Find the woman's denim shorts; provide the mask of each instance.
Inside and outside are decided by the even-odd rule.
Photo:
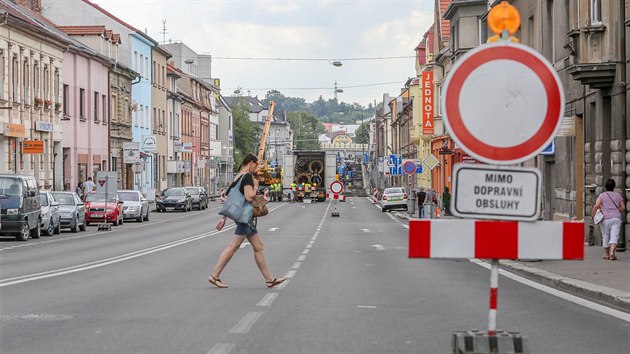
[[[235,231],[235,235],[246,237],[252,236],[258,233],[257,229],[256,228],[256,222],[254,221],[249,222],[251,223],[237,223],[237,225]]]

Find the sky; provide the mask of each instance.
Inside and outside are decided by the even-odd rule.
[[[433,21],[434,0],[278,0],[272,1],[250,0],[91,0],[140,30],[145,30],[156,41],[182,41],[198,53],[212,54],[212,76],[221,79],[221,91],[224,96],[232,96],[238,87],[244,95],[248,92],[262,99],[269,90],[274,89],[289,97],[301,97],[310,103],[321,96],[326,100],[334,97],[335,82],[343,92],[338,94],[339,101],[364,105],[381,101],[384,93],[397,96],[408,78],[415,76],[414,50]],[[341,68],[331,65],[336,60],[343,62]],[[166,35],[163,35],[163,20],[166,20]],[[277,58],[277,60],[261,60],[261,58]],[[387,58],[363,60],[359,58]],[[245,60],[232,58],[250,58]]]

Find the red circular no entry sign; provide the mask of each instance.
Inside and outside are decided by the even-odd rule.
[[[332,182],[329,188],[332,193],[335,194],[340,194],[343,190],[343,185],[342,183],[338,181],[333,181],[335,182]]]
[[[560,80],[556,72],[543,56],[525,45],[511,43],[495,43],[482,45],[469,52],[456,63],[449,73],[444,86],[441,105],[446,128],[458,145],[472,156],[484,162],[494,164],[512,164],[524,161],[539,154],[553,139],[560,125],[564,106],[564,94]]]

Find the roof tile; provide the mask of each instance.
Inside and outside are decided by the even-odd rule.
[[[58,29],[69,35],[100,35],[104,34],[106,30],[105,26],[99,25],[94,26],[57,26]]]

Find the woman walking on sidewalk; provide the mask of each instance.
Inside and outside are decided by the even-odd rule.
[[[268,271],[263,251],[263,244],[256,228],[256,221],[252,218],[249,223],[237,223],[235,235],[227,247],[222,252],[213,271],[209,277],[209,282],[219,288],[227,288],[228,286],[221,281],[219,277],[224,268],[246,238],[252,246],[256,263],[264,278],[268,288],[272,288],[284,282],[287,278],[273,278]],[[255,196],[258,189],[258,180],[254,179],[252,174],[255,173],[258,165],[258,158],[251,153],[247,153],[244,157],[240,170],[235,179],[228,189],[226,194],[230,193],[231,189],[237,185],[238,181],[242,178],[238,192],[242,193],[247,201],[251,203]],[[216,225],[216,229],[220,230],[224,227],[227,217],[223,217]]]
[[[605,185],[606,191],[599,195],[590,215],[594,217],[597,211],[601,209],[604,217],[600,224],[600,228],[602,235],[604,251],[603,259],[617,260],[615,252],[619,238],[622,222],[621,213],[625,211],[625,205],[622,196],[614,190],[616,184],[613,179],[609,179]]]

